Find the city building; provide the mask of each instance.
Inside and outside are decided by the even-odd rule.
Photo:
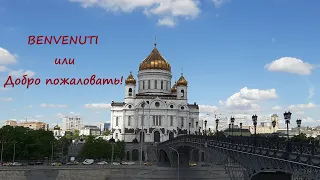
[[[62,122],[62,129],[63,131],[67,131],[80,130],[83,126],[83,118],[78,116],[65,116],[67,117],[63,117]]]
[[[79,135],[82,136],[90,136],[88,135],[95,136],[100,136],[101,134],[101,129],[99,127],[90,125],[86,125],[80,129]]]
[[[62,131],[60,127],[59,128],[58,123],[53,129],[53,133],[55,138],[58,139],[61,137],[63,137],[65,135],[65,131]]]
[[[110,123],[101,123],[100,126],[102,132],[104,132],[108,130],[109,130],[110,127]]]
[[[259,134],[270,134],[278,131],[279,129],[279,119],[277,115],[276,114],[272,114],[274,115],[271,115],[270,122],[258,122],[258,125],[256,127],[256,133]],[[249,129],[249,130],[253,135],[254,133],[254,126],[252,125],[248,126],[243,126],[244,129]],[[276,121],[275,128],[273,128],[272,121]]]
[[[7,120],[5,123],[5,125],[14,126],[14,127],[17,126],[21,126],[27,128],[29,128],[35,130],[43,129],[45,130],[49,130],[49,126],[48,124],[43,122],[33,121],[18,122],[14,120]]]
[[[111,129],[113,138],[127,142],[134,142],[143,140],[143,142],[162,142],[175,137],[180,134],[188,134],[189,130],[193,135],[201,125],[199,122],[199,107],[196,103],[188,104],[188,83],[182,72],[178,80],[172,84],[172,77],[171,66],[167,60],[160,54],[155,44],[154,48],[150,54],[140,63],[138,74],[137,73],[138,80],[136,80],[131,72],[125,81],[125,87],[124,102],[118,102],[112,101],[111,106]]]

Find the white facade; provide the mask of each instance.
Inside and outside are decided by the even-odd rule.
[[[79,135],[82,136],[82,135],[85,136],[89,136],[89,135],[93,136],[97,136],[101,135],[101,129],[99,127],[95,126],[91,126],[87,125],[89,126],[84,126],[84,127],[80,129]]]
[[[62,122],[62,130],[65,131],[80,130],[83,126],[83,118],[78,116],[66,116],[68,117],[63,117]]]
[[[111,121],[110,130],[111,128],[113,138],[127,142],[131,142],[137,139],[140,143],[142,131],[144,128],[145,137],[144,142],[162,142],[175,137],[180,134],[188,134],[190,129],[190,133],[193,134],[197,131],[196,122],[199,122],[199,108],[197,104],[188,104],[187,82],[182,75],[172,88],[172,79],[171,68],[169,64],[161,55],[155,47],[151,53],[140,65],[137,84],[131,73],[126,81],[124,100],[123,102],[116,102],[112,101],[111,108]]]

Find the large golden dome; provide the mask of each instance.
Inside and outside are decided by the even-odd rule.
[[[139,67],[139,71],[144,70],[150,69],[154,69],[165,70],[171,72],[171,67],[170,65],[160,53],[156,47],[156,43],[155,46],[151,53],[149,54],[147,58],[144,59],[142,63],[141,63]]]
[[[171,92],[176,92],[177,90],[177,83],[176,81],[173,87],[172,86]]]
[[[136,85],[136,81],[132,74],[132,72],[130,72],[130,74],[125,81],[126,86],[127,84],[131,84]]]
[[[183,74],[181,74],[181,76],[177,82],[177,86],[187,86],[188,84],[187,80],[184,78]]]

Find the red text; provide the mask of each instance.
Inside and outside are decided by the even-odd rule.
[[[89,78],[83,78],[85,79],[79,78],[56,78],[46,79],[46,85],[103,85],[110,84],[115,85],[122,84],[123,82],[123,77],[122,75],[120,79],[116,78],[96,78],[96,75],[93,75]],[[13,87],[16,85],[26,85],[27,90],[31,85],[39,85],[41,81],[39,78],[28,78],[26,73],[22,78],[16,78],[14,81],[10,75],[4,85],[5,89],[7,85]]]
[[[27,78],[27,74],[26,74],[21,78],[17,78],[14,80],[13,81],[12,76],[9,76],[5,84],[4,83],[4,87],[5,89],[7,85],[8,86],[14,87],[14,85],[20,85],[18,84],[25,85],[26,85],[27,90],[28,89],[30,85],[34,84],[35,85],[39,85],[41,81],[39,78]]]
[[[29,45],[38,44],[36,45],[43,44],[60,44],[64,45],[69,44],[78,44],[83,45],[88,43],[91,44],[98,44],[98,36],[28,36],[28,43]]]
[[[55,58],[54,64],[59,65],[65,65],[63,64],[70,65],[74,65],[74,58],[68,58],[70,59],[64,58],[65,59]]]

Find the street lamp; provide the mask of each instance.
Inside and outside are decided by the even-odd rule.
[[[208,132],[209,131],[208,133],[210,137],[211,135],[211,128],[208,128]]]
[[[190,134],[191,122],[189,122],[189,136]]]
[[[114,148],[115,138],[114,140],[113,135],[111,139],[109,139],[109,143],[111,144],[112,148],[112,154],[111,159],[111,163],[113,163],[114,152]]]
[[[145,102],[143,101],[141,105],[142,106],[143,114],[141,120],[141,126],[142,126],[140,134],[140,145],[141,143],[140,150],[140,166],[142,166],[142,162],[143,150],[144,134],[145,134],[144,131],[144,126],[143,128],[144,124],[144,114]]]
[[[198,127],[198,121],[196,121],[196,131],[197,131]],[[196,132],[196,133],[197,133],[197,132]]]
[[[4,145],[5,141],[3,139],[1,142],[1,166],[3,162],[3,157]]]
[[[179,170],[180,163],[180,159],[179,155],[180,155],[178,151],[178,150],[175,149],[171,147],[168,147],[177,153],[177,158],[178,156],[177,162],[178,160],[177,168],[178,166],[177,170],[178,168],[178,180],[179,180],[180,175]]]
[[[13,141],[14,148],[13,153],[13,163],[15,161],[16,147],[16,145],[17,141]]]
[[[207,121],[207,120],[204,121],[205,129],[204,134],[207,135],[206,131]]]
[[[272,124],[274,130],[274,134],[275,132],[276,121],[274,120],[273,119]]]
[[[242,122],[240,122],[240,131],[241,135],[240,135],[242,138]]]
[[[228,135],[230,136],[231,128],[231,124],[229,122],[229,131]]]
[[[253,115],[252,118],[253,123],[254,127],[254,134],[256,137],[256,132],[257,120],[258,116],[257,115]]]
[[[217,141],[218,139],[218,129],[219,119],[216,119],[216,131]]]
[[[230,121],[231,119],[231,125],[232,127],[231,126],[232,130],[232,137],[233,135],[233,130],[235,119],[234,117],[231,117]]]
[[[289,126],[291,118],[291,114],[293,114],[289,111],[287,112],[286,112],[282,115],[284,115],[285,122],[287,127],[287,140],[289,140]]]
[[[298,129],[299,135],[300,136],[301,120],[302,121],[301,119],[297,119],[296,121]]]
[[[199,135],[201,135],[201,127],[199,127]]]

